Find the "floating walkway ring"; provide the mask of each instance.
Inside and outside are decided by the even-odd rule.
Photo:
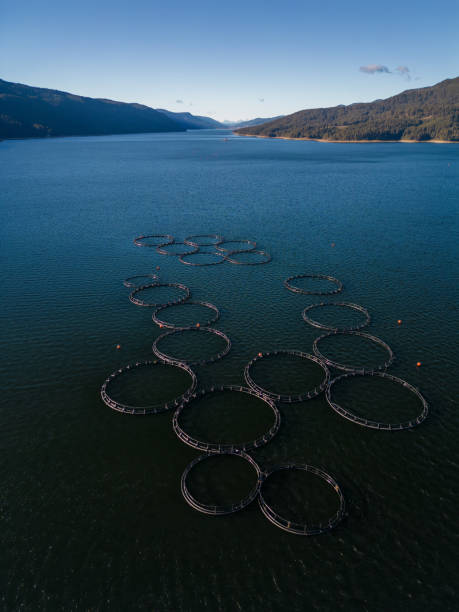
[[[189,326],[174,329],[164,333],[157,337],[152,346],[153,353],[158,357],[168,363],[174,364],[179,363],[186,363],[189,365],[203,365],[214,362],[224,357],[229,351],[231,347],[231,342],[227,335],[217,329],[209,327],[193,327]],[[158,342],[170,335],[182,333],[189,331],[198,333],[201,332],[208,332],[221,337],[226,341],[226,347],[215,356],[208,359],[193,361],[189,361],[172,357],[160,351],[157,346]]]
[[[413,428],[421,423],[426,419],[429,410],[427,402],[418,389],[401,379],[383,372],[368,372],[364,374],[353,372],[344,374],[332,380],[329,385],[326,391],[326,399],[329,404],[337,413],[345,418],[362,426],[375,429],[394,431]],[[416,395],[421,400],[422,406],[422,411],[416,418],[409,421],[398,423],[387,423],[370,420],[355,415],[342,407],[331,399],[331,388],[334,383],[340,380],[356,376],[376,376],[388,379],[403,386]]]
[[[226,255],[224,255],[224,259],[232,264],[243,265],[260,265],[269,263],[272,259],[271,255],[265,251],[253,249],[249,251],[234,251],[230,252]],[[230,257],[230,255],[235,255],[241,253],[258,254],[267,258],[261,261],[253,262],[239,261]]]
[[[378,370],[384,370],[391,365],[395,357],[391,348],[382,340],[375,336],[359,331],[333,331],[322,335],[315,339],[313,343],[313,351],[315,355],[321,359],[330,367],[332,367],[349,372],[364,373],[371,373]],[[382,365],[373,367],[360,367],[342,364],[338,362],[330,360],[321,354],[318,348],[318,343],[324,338],[333,336],[335,335],[344,335],[359,336],[370,340],[386,349],[388,353],[389,357]]]
[[[341,281],[331,276],[326,275],[314,274],[302,274],[298,275],[292,276],[284,280],[284,286],[289,290],[295,293],[310,295],[330,295],[339,293],[343,288]],[[310,290],[306,290],[295,286],[290,284],[291,280],[300,279],[301,278],[310,278],[327,280],[335,284],[337,288],[333,290],[326,291]]]
[[[248,461],[255,470],[257,477],[257,483],[252,489],[246,497],[235,503],[226,505],[210,505],[199,502],[196,498],[192,496],[187,486],[187,478],[191,470],[200,462],[212,457],[216,457],[217,455],[210,453],[198,456],[187,466],[181,477],[181,488],[182,494],[186,502],[194,509],[205,514],[216,516],[234,513],[248,506],[257,496],[259,492],[262,480],[261,471],[258,465],[251,456],[240,450],[236,450],[226,451],[221,454],[238,456]]]
[[[221,235],[215,234],[207,234],[202,235],[192,235],[185,238],[183,242],[188,245],[200,247],[201,246],[214,246],[224,241],[224,239]],[[203,242],[199,243],[194,240],[200,238],[211,238],[216,239],[212,242]]]
[[[199,252],[199,246],[194,245],[190,245],[183,242],[175,242],[173,243],[167,243],[161,244],[156,246],[156,251],[163,255],[170,256],[174,256],[178,257],[195,253]],[[163,247],[169,246],[171,244],[178,245],[182,245],[193,248],[195,250],[175,253],[171,253],[164,249]]]
[[[139,284],[138,286],[134,281],[134,279],[141,278],[145,279],[146,278],[151,278],[152,280],[156,280],[160,277],[156,274],[144,274],[142,275],[138,275],[126,278],[127,279],[123,280],[123,286],[130,288],[139,288]]]
[[[225,256],[221,253],[216,251],[213,253],[199,253],[197,250],[196,252],[188,253],[179,256],[179,261],[183,264],[190,266],[198,266],[196,267],[204,266],[208,266],[222,264],[225,260]],[[193,256],[197,254],[205,254],[216,255],[221,258],[216,261],[207,262],[203,263],[195,263],[188,261],[186,261],[182,258],[189,256]]]
[[[142,235],[134,238],[134,244],[140,247],[157,247],[159,244],[146,244],[140,241],[149,238],[158,238],[162,240],[159,246],[165,246],[166,244],[170,244],[174,243],[174,237],[170,235],[165,234],[163,235]]]
[[[127,414],[138,415],[155,414],[176,408],[195,391],[197,384],[197,379],[195,374],[190,367],[182,363],[172,364],[185,371],[191,376],[192,382],[189,388],[180,396],[167,402],[155,405],[141,406],[135,406],[121,403],[111,398],[107,391],[107,387],[111,381],[119,375],[135,368],[154,365],[161,365],[159,366],[170,365],[162,361],[143,361],[128,365],[119,369],[108,377],[104,382],[101,388],[101,397],[105,404],[114,410]]]
[[[224,385],[215,387],[192,394],[178,407],[173,416],[173,429],[179,439],[189,446],[208,453],[222,453],[233,452],[237,450],[248,451],[257,448],[266,444],[275,436],[279,429],[281,420],[280,413],[274,401],[266,395],[259,392],[253,389],[232,385]],[[274,414],[274,423],[265,434],[252,441],[241,443],[216,443],[200,441],[188,435],[182,428],[179,423],[179,417],[182,411],[192,401],[203,397],[212,393],[226,391],[244,393],[262,400],[270,407]]]
[[[329,383],[330,377],[329,371],[323,360],[313,355],[294,350],[278,350],[276,351],[263,353],[256,356],[245,366],[244,375],[246,383],[253,389],[269,397],[274,400],[286,403],[301,402],[312,398],[316,396],[326,389]],[[256,384],[251,376],[250,371],[253,364],[265,357],[278,355],[285,354],[310,360],[318,364],[324,370],[325,377],[321,384],[310,391],[300,394],[278,394],[268,390]]]
[[[313,466],[305,464],[285,464],[276,467],[269,472],[264,474],[263,480],[260,487],[259,498],[260,509],[268,520],[278,527],[290,533],[309,536],[321,534],[331,530],[340,522],[344,515],[345,511],[345,502],[344,497],[340,488],[336,481],[327,473]],[[263,487],[269,477],[275,472],[281,470],[301,470],[313,473],[321,478],[331,485],[337,494],[339,499],[339,508],[336,513],[323,523],[316,524],[296,523],[285,518],[276,513],[267,503],[263,495]]]
[[[215,313],[214,317],[209,320],[203,325],[207,327],[215,323],[219,319],[220,315],[218,308],[209,302],[200,301],[186,300],[188,301],[181,303],[185,305],[190,304],[199,305],[211,309]],[[158,314],[161,311],[169,307],[169,305],[165,305],[157,308],[152,316],[152,320],[160,327],[164,327],[170,329],[178,329],[184,327],[167,322],[159,319]],[[185,327],[191,327],[189,325]]]
[[[332,331],[355,331],[367,326],[370,322],[371,318],[367,309],[357,304],[342,302],[321,302],[323,303],[318,303],[308,306],[303,310],[302,315],[304,321],[317,328]],[[326,325],[309,318],[306,313],[315,308],[325,307],[323,306],[333,306],[349,308],[360,312],[365,315],[365,322],[352,326],[346,327],[334,327]]]
[[[248,252],[252,251],[256,248],[257,244],[255,241],[250,240],[246,239],[233,238],[231,239],[223,239],[215,244],[216,249],[223,252],[227,254],[232,254],[244,252]],[[227,249],[222,246],[220,246],[228,242],[238,242],[247,244],[249,248],[237,249]]]
[[[169,306],[182,303],[186,301],[190,296],[190,292],[189,288],[184,285],[180,283],[150,283],[152,284],[143,285],[134,289],[129,296],[129,300],[133,303],[139,306],[150,307]],[[136,296],[142,291],[149,288],[153,288],[154,287],[172,287],[177,288],[185,292],[185,296],[176,300],[173,300],[166,303],[158,303],[146,302],[137,297]]]

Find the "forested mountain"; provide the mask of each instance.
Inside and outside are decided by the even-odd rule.
[[[184,131],[186,128],[163,114],[149,107],[138,104],[132,104],[103,99],[88,98],[60,91],[34,87],[8,82],[0,79],[0,138],[17,138],[32,137],[134,133],[151,132]]]
[[[334,107],[303,110],[259,126],[240,128],[238,134],[272,137],[319,139],[335,141],[370,140],[412,140],[421,141],[436,140],[459,141],[459,77],[441,82],[431,87],[408,90],[389,98],[368,103],[357,103],[347,106],[341,105]]]
[[[198,129],[221,128],[226,127],[221,123],[209,117],[193,115],[188,112],[174,112],[163,109],[155,109],[159,112],[162,113],[182,126],[186,129]]]
[[[251,120],[237,122],[225,121],[224,124],[225,127],[235,128],[239,128],[258,125],[276,120],[284,116],[282,115],[268,118],[255,118]]]

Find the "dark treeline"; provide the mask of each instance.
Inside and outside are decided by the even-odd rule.
[[[369,103],[357,103],[349,105],[300,111],[260,126],[242,128],[237,132],[246,135],[256,135],[272,137],[303,138],[335,140],[436,140],[459,141],[459,77],[453,79],[449,79],[431,87],[409,90],[390,98]]]

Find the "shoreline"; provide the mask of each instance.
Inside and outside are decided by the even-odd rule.
[[[302,137],[303,138],[298,138],[282,136],[270,136],[246,134],[234,132],[232,133],[239,136],[258,138],[303,141],[309,141],[325,143],[338,143],[342,144],[353,143],[405,143],[409,144],[420,143],[447,144],[459,144],[459,141],[452,141],[435,139],[427,140],[409,140],[405,139],[395,140],[336,140],[312,138]]]

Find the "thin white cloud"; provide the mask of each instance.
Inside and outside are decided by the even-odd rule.
[[[360,66],[360,71],[367,74],[384,73],[391,73],[391,72],[387,66],[376,64],[369,64],[371,65]]]
[[[395,70],[398,74],[404,78],[409,81],[412,77],[411,78],[410,69],[406,66],[398,66]]]

